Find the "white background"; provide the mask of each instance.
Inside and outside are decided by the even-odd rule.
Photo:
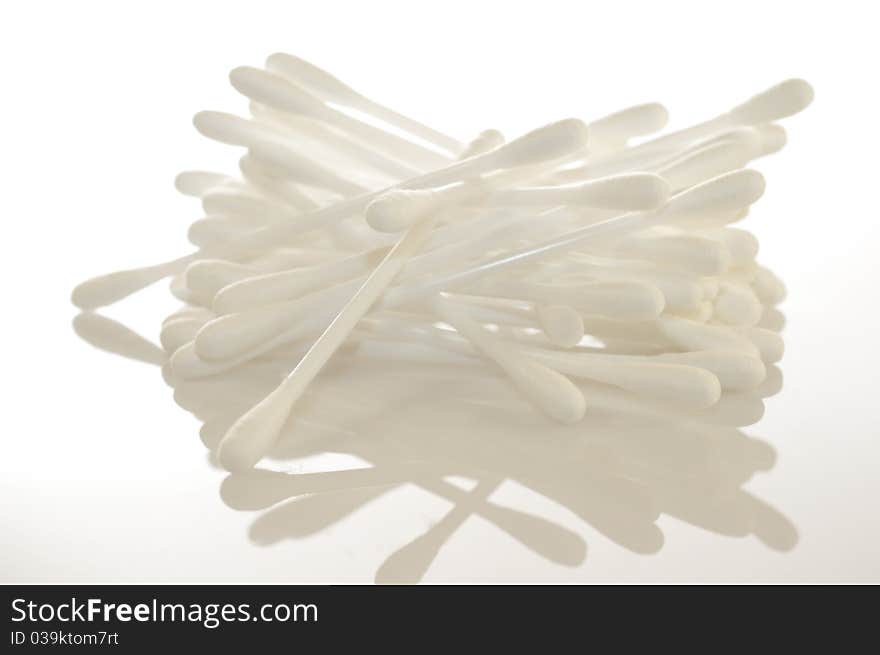
[[[877,118],[878,114],[876,18],[868,2],[498,2],[249,2],[130,3],[108,2],[6,3],[0,13],[3,199],[3,425],[0,431],[0,582],[153,581],[372,582],[385,559],[447,515],[448,501],[406,485],[315,528],[267,534],[261,512],[234,511],[217,494],[223,474],[209,465],[194,419],[174,404],[155,367],[98,352],[74,336],[69,292],[75,283],[101,272],[149,263],[187,251],[184,230],[200,209],[172,189],[175,172],[189,168],[232,170],[237,153],[199,137],[189,119],[198,109],[244,111],[246,104],[227,83],[227,70],[284,49],[313,61],[365,93],[465,141],[489,126],[511,136],[563,116],[594,118],[630,104],[660,100],[670,109],[673,129],[712,116],[782,79],[801,76],[815,85],[816,101],[806,112],[786,122],[790,143],[781,153],[756,165],[768,178],[768,189],[747,224],[761,238],[761,260],[781,275],[789,288],[783,392],[769,400],[763,421],[744,430],[777,449],[777,465],[745,485],[797,527],[796,547],[780,553],[753,537],[723,536],[665,515],[657,522],[665,541],[657,553],[640,555],[619,545],[564,508],[512,483],[502,485],[491,499],[565,525],[586,543],[586,559],[575,565],[551,562],[478,517],[470,517],[445,540],[422,578],[427,582],[880,581],[878,335]],[[175,306],[162,283],[108,311],[155,341],[161,318]],[[304,520],[293,508],[287,521]]]

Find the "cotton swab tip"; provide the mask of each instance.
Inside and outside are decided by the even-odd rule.
[[[665,127],[669,118],[668,110],[660,103],[646,103],[627,108],[604,117],[590,123],[589,128],[592,135],[599,141],[608,140],[612,141],[623,140],[652,133]]]
[[[369,204],[365,212],[365,218],[367,222],[373,229],[383,232],[398,232],[407,228],[421,216],[435,208],[438,203],[438,194],[431,190],[410,190],[396,189],[384,193]]]
[[[492,161],[499,169],[534,164],[562,157],[584,148],[588,141],[588,129],[585,123],[577,119],[565,119],[544,126],[528,133],[502,146],[485,156],[492,157]]]
[[[553,344],[563,347],[572,347],[578,344],[584,337],[584,325],[582,316],[572,307],[565,305],[538,305],[536,312],[537,317],[542,329]]]
[[[729,112],[728,117],[734,122],[747,125],[754,125],[770,122],[793,115],[801,111],[811,103],[814,97],[814,92],[810,84],[803,80],[794,78],[784,81],[751,98]]]
[[[754,203],[763,195],[765,188],[765,180],[762,174],[752,169],[743,169],[721,175],[689,189],[673,197],[662,211],[674,222],[709,215],[718,215],[738,211]]]
[[[503,134],[499,131],[494,129],[483,130],[474,140],[472,140],[458,158],[463,160],[487,153],[501,146],[505,141]]]
[[[618,209],[628,211],[641,211],[655,209],[663,206],[668,200],[671,193],[669,183],[659,175],[651,173],[629,173],[585,183],[583,189],[584,202],[594,207],[606,209]]]
[[[83,310],[94,309],[111,304],[128,296],[152,284],[167,275],[167,271],[162,267],[149,267],[120,271],[98,276],[85,281],[75,287],[71,295],[71,301],[77,307]]]
[[[761,143],[761,155],[764,156],[776,153],[786,145],[787,141],[787,133],[784,127],[780,125],[770,123],[756,127]]]
[[[286,53],[278,52],[269,56],[266,60],[266,69],[302,82],[308,88],[313,89],[333,99],[340,100],[356,101],[361,98],[355,91],[327,72],[301,58]]]
[[[281,401],[280,393],[277,389],[260,402],[236,421],[228,430],[221,441],[217,453],[220,464],[232,473],[252,469],[277,440],[281,430],[289,416],[289,407]]]
[[[326,109],[324,104],[282,76],[258,68],[243,66],[232,70],[229,75],[230,82],[234,88],[246,97],[268,106],[292,113],[310,115],[322,115]]]

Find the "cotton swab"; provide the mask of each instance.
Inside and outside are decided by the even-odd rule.
[[[499,147],[505,142],[504,136],[497,130],[493,129],[489,129],[481,132],[477,137],[473,139],[461,153],[458,159],[466,159],[486,153]]]
[[[494,271],[568,252],[591,240],[620,234],[654,223],[675,222],[702,215],[721,214],[750,205],[762,195],[764,188],[764,178],[757,172],[746,169],[724,175],[691,188],[673,197],[662,210],[652,213],[634,213],[616,217],[580,228],[564,234],[485,261],[467,269],[449,275],[439,276],[421,283],[389,291],[381,305],[389,308],[407,302],[414,298],[425,297],[444,289],[460,286]]]
[[[574,263],[556,266],[546,264],[539,271],[537,281],[547,281],[560,284],[577,284],[585,282],[608,281],[638,282],[656,287],[662,294],[664,299],[664,309],[668,311],[694,311],[705,298],[703,279],[699,276],[672,270],[662,264],[658,265],[640,260],[634,260],[600,257],[577,253]]]
[[[167,355],[163,350],[133,331],[113,320],[95,313],[86,312],[77,315],[73,321],[73,327],[75,331],[83,340],[100,349],[120,354],[126,357],[161,366],[167,361]]]
[[[590,150],[609,151],[626,145],[627,141],[633,138],[653,133],[663,128],[667,124],[669,116],[665,107],[658,103],[647,103],[626,108],[591,122],[589,128],[592,136]]]
[[[229,145],[247,147],[256,142],[278,140],[283,141],[288,138],[283,131],[268,124],[246,119],[229,113],[216,111],[200,111],[193,116],[193,124],[199,133],[208,138]]]
[[[411,256],[427,238],[441,214],[439,203],[443,202],[457,204],[483,192],[483,183],[472,188],[474,181],[443,195],[441,200],[435,195],[431,204],[420,203],[413,209],[414,213],[433,213],[433,217],[410,228],[316,341],[297,366],[278,388],[234,424],[221,442],[218,458],[229,470],[252,467],[274,442],[293,405],[325,364]],[[583,129],[573,134],[572,125],[560,122],[539,129],[486,154],[462,162],[464,170],[480,159],[505,168],[531,162],[558,158],[584,146],[587,134]],[[407,198],[402,200],[384,196],[376,200],[380,212],[388,211],[388,205],[409,203]]]
[[[208,324],[198,336],[197,345],[200,355],[208,359],[239,358],[246,352],[264,342],[254,353],[293,337],[300,338],[311,330],[308,321],[315,325],[321,323],[320,312],[338,312],[337,298],[343,289],[326,289],[326,300],[319,291],[312,297],[290,306],[266,307],[257,315],[231,315],[223,317],[216,325]],[[604,224],[592,225],[551,241],[537,248],[529,248],[522,254],[506,255],[452,275],[440,275],[423,282],[416,282],[390,289],[377,305],[383,308],[391,308],[416,299],[428,297],[447,287],[459,286],[486,273],[578,244],[608,229],[618,228],[620,219],[613,219]],[[716,207],[724,208],[735,198],[736,203],[753,201],[763,190],[763,179],[752,171],[739,171],[694,188],[672,200],[659,214],[662,218],[675,202],[689,213]],[[309,319],[303,320],[286,335],[283,327],[305,311]],[[646,221],[641,213],[623,216],[632,223]],[[407,196],[397,196],[402,203],[407,200]]]
[[[612,320],[598,316],[584,316],[585,333],[604,339],[623,339],[672,346],[675,350],[688,351],[716,350],[740,352],[755,356],[759,354],[758,349],[750,339],[734,329],[726,326],[707,324],[675,316],[662,315],[653,320],[639,323]]]
[[[680,190],[714,177],[746,166],[754,157],[754,147],[747,143],[732,139],[728,139],[701,147],[653,169],[675,190]]]
[[[232,288],[223,290],[223,294],[216,299],[215,309],[220,313],[227,313],[274,301],[286,300],[297,297],[320,286],[351,277],[360,272],[365,274],[376,262],[375,255],[368,252],[328,264],[320,270],[284,272],[244,281]],[[655,208],[661,205],[666,196],[666,185],[660,178],[652,175],[633,175],[597,181],[589,186],[597,191],[593,201],[611,203],[632,209],[643,207]],[[381,203],[374,203],[367,218],[375,228],[388,232],[400,231],[405,228],[415,208],[435,202],[436,191],[398,191],[396,198],[406,198],[405,204],[389,198]],[[405,207],[413,207],[404,212],[397,208]],[[582,202],[592,202],[584,197]]]
[[[477,310],[478,315],[484,320],[491,319],[493,313],[503,322],[509,322],[513,316],[526,319],[526,324],[535,321],[553,345],[565,348],[573,347],[581,341],[584,335],[583,319],[576,309],[569,305],[556,303],[540,303],[513,301],[496,297],[491,297],[455,294],[450,297],[455,301],[466,304]]]
[[[773,86],[730,111],[715,118],[682,130],[665,135],[630,148],[618,150],[611,153],[593,158],[582,170],[582,174],[597,176],[611,174],[634,168],[644,169],[660,162],[671,153],[701,140],[708,140],[720,134],[744,127],[759,126],[797,113],[809,105],[813,97],[812,89],[804,80],[792,79]],[[768,149],[781,146],[779,133],[771,129],[761,132],[761,136],[769,140]]]
[[[758,265],[755,272],[755,277],[751,285],[753,289],[763,303],[770,305],[774,305],[778,304],[784,300],[787,292],[785,286],[779,278],[767,268]]]
[[[251,155],[245,154],[239,161],[239,169],[245,181],[260,194],[275,204],[279,204],[298,213],[309,213],[317,210],[320,205],[314,198],[307,194],[303,190],[277,174],[277,172],[259,162]]]
[[[684,406],[706,407],[717,402],[720,389],[737,391],[753,389],[763,381],[766,371],[763,362],[752,354],[730,350],[711,350],[641,356],[571,351],[561,352],[521,344],[519,351],[566,374],[614,385],[638,394]],[[391,337],[421,340],[467,354],[469,349],[459,347],[453,336],[423,323],[412,329],[396,330],[391,326]],[[381,334],[390,331],[386,321],[378,319],[369,320],[368,325]],[[657,380],[666,375],[679,382],[666,387]],[[692,369],[707,371],[716,377],[717,381]],[[491,339],[492,335],[488,331],[484,338]]]
[[[363,285],[340,312],[324,333],[318,338],[297,366],[276,389],[232,425],[220,443],[218,454],[219,461],[229,470],[240,470],[252,467],[274,443],[294,404],[362,317],[411,255],[427,237],[440,215],[438,210],[433,218],[411,228],[382,261]]]
[[[444,298],[439,298],[431,305],[442,319],[451,325],[487,357],[496,362],[506,373],[517,387],[529,400],[554,419],[563,423],[574,423],[583,418],[586,408],[586,402],[582,393],[565,376],[531,360],[492,338],[481,326],[473,321],[466,313]]]
[[[427,148],[351,117],[328,106],[322,101],[278,74],[251,67],[238,67],[230,73],[230,81],[235,89],[247,97],[282,111],[310,116],[348,132],[353,136],[379,149],[394,153],[417,165],[431,168],[444,165],[449,162],[448,158]]]
[[[280,131],[288,141],[298,141],[304,138],[321,143],[324,148],[340,154],[352,162],[359,162],[395,180],[408,179],[424,172],[424,168],[400,161],[393,153],[380,151],[352,138],[345,133],[310,116],[288,114],[253,102],[249,106],[254,121],[266,124]]]
[[[235,217],[250,223],[252,228],[258,228],[269,223],[295,220],[299,212],[289,205],[276,202],[262,195],[248,190],[225,187],[216,187],[205,192],[201,197],[202,208],[207,215]]]
[[[619,256],[631,259],[639,259],[657,263],[671,265],[679,270],[704,276],[718,276],[727,271],[731,264],[731,255],[724,243],[698,235],[672,233],[665,231],[646,231],[626,236],[614,246],[614,253]]]
[[[763,310],[763,306],[755,293],[747,286],[722,281],[718,295],[713,302],[714,311],[713,315],[721,322],[732,326],[746,327],[755,325],[760,319]]]
[[[813,92],[809,84],[799,79],[789,79],[773,86],[758,94],[727,112],[715,118],[693,126],[658,138],[635,147],[630,153],[626,153],[627,157],[668,149],[711,135],[725,129],[769,123],[800,112],[812,102]]]
[[[695,407],[709,407],[720,399],[720,390],[737,391],[753,389],[762,382],[766,374],[765,366],[759,358],[749,354],[735,351],[709,350],[642,356],[633,355],[556,352],[533,348],[526,351],[547,364],[569,374],[611,384],[667,402]],[[662,369],[668,366],[669,388],[664,387]],[[694,373],[694,370],[710,372],[715,377],[715,381],[705,375]]]
[[[196,260],[204,258],[226,258],[244,255],[272,246],[298,235],[320,227],[326,227],[362,209],[371,201],[390,189],[368,193],[298,217],[295,221],[273,224],[257,230],[227,247],[198,252],[152,266],[106,274],[83,282],[73,290],[72,303],[83,309],[94,308],[115,302],[163,278],[177,273]],[[585,145],[587,131],[582,121],[570,119],[558,122],[529,134],[496,149],[409,180],[397,186],[404,188],[420,188],[449,184],[496,170],[528,165],[561,157]],[[281,154],[269,146],[254,149],[273,164],[285,165],[272,159]]]
[[[685,352],[667,352],[655,355],[602,354],[578,349],[562,352],[539,347],[517,339],[520,351],[539,360],[543,363],[571,375],[613,384],[655,398],[672,391],[650,388],[652,374],[640,381],[637,386],[626,387],[628,376],[637,376],[640,366],[650,367],[659,364],[702,369],[715,375],[724,391],[742,391],[756,388],[765,379],[766,371],[764,363],[755,355],[747,352],[731,350],[701,350]],[[398,338],[424,340],[427,344],[451,347],[453,351],[467,353],[467,348],[462,349],[452,335],[424,323],[415,323],[410,330],[395,330],[384,317],[397,318],[395,313],[383,314],[369,322],[370,328],[381,333],[389,332]],[[681,376],[682,382],[691,391],[677,399],[680,405],[707,406],[715,402],[715,383],[704,375],[674,368],[673,373]],[[624,375],[623,385],[606,370],[619,364],[633,365]]]
[[[749,340],[758,352],[761,358],[765,363],[770,364],[776,363],[782,359],[784,352],[784,342],[781,336],[777,332],[757,326],[741,327],[733,328],[735,332]]]
[[[757,238],[749,232],[740,228],[726,227],[720,229],[704,232],[703,235],[718,241],[725,246],[730,256],[730,266],[736,268],[750,265],[754,262],[759,250],[759,244]]]
[[[575,185],[552,187],[512,188],[493,192],[482,205],[494,206],[541,207],[573,204],[578,206],[627,211],[642,211],[661,208],[670,195],[667,183],[659,176],[643,173],[615,176]],[[367,219],[372,227],[382,232],[394,232],[405,229],[407,222],[406,215],[376,209]],[[409,191],[410,197],[409,204],[430,202],[430,192],[420,191]]]
[[[388,253],[388,247],[381,247],[366,252],[344,257],[322,264],[306,268],[299,268],[235,279],[215,292],[212,303],[215,311],[219,314],[225,314],[243,311],[264,305],[295,299],[322,288],[357,277],[373,269]]]
[[[175,187],[182,194],[190,196],[199,197],[210,189],[214,188],[233,181],[233,178],[224,174],[205,171],[186,171],[177,175],[175,179]]]
[[[163,348],[166,353],[173,353],[186,344],[192,341],[198,332],[208,319],[196,317],[190,318],[183,318],[163,324],[160,334],[160,342]]]
[[[624,320],[649,320],[660,315],[664,308],[665,300],[659,289],[651,284],[639,282],[612,282],[598,281],[572,285],[537,283],[530,283],[501,278],[483,283],[477,287],[480,291],[496,296],[512,298],[520,298],[533,301],[569,305],[589,314],[596,314]]]
[[[259,161],[270,162],[278,173],[296,182],[319,188],[323,188],[343,196],[358,196],[370,192],[367,188],[352,182],[331,170],[318,164],[313,160],[302,156],[282,143],[275,141],[267,140],[265,141],[255,141],[251,146],[251,154]]]
[[[633,393],[646,396],[663,402],[696,408],[704,408],[715,404],[721,397],[721,386],[717,377],[705,369],[683,364],[664,362],[651,362],[643,360],[623,359],[612,356],[605,360],[589,355],[581,356],[577,354],[530,350],[529,354],[541,362],[566,374],[612,385]]]
[[[461,156],[465,149],[465,145],[454,139],[374,101],[367,98],[322,69],[298,57],[284,53],[275,53],[266,59],[266,68],[301,84],[308,90],[318,96],[335,103],[345,105],[369,114],[450,152],[452,155]]]

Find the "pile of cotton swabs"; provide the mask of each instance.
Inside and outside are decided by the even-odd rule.
[[[250,469],[271,449],[300,397],[342,344],[375,341],[427,346],[485,360],[503,371],[525,400],[554,420],[570,424],[584,417],[590,403],[574,380],[585,379],[675,407],[701,409],[717,403],[723,392],[753,389],[765,379],[765,365],[782,357],[783,344],[777,332],[757,326],[764,311],[784,298],[782,282],[755,261],[759,241],[749,232],[733,227],[764,192],[764,176],[747,167],[751,161],[781,149],[787,137],[776,121],[800,111],[812,100],[812,89],[804,80],[787,80],[714,118],[680,131],[648,138],[666,125],[667,111],[659,104],[637,105],[588,123],[571,118],[548,124],[509,142],[492,129],[465,144],[369,99],[310,63],[286,54],[269,56],[265,69],[242,67],[231,72],[232,86],[251,101],[249,118],[211,111],[198,113],[193,122],[202,135],[244,149],[238,176],[189,170],[177,176],[177,189],[200,200],[206,216],[191,224],[187,235],[198,251],[171,261],[93,278],[74,289],[72,302],[86,311],[110,304],[165,277],[172,277],[171,290],[187,304],[164,321],[160,340],[169,356],[164,372],[170,383],[223,374],[258,358],[289,359],[291,370],[278,387],[231,425],[219,445],[219,461],[230,470]]]

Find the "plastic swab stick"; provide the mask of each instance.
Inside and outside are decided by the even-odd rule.
[[[177,175],[174,182],[177,190],[184,195],[199,197],[210,189],[214,188],[233,181],[233,178],[224,174],[205,171],[186,171]]]

